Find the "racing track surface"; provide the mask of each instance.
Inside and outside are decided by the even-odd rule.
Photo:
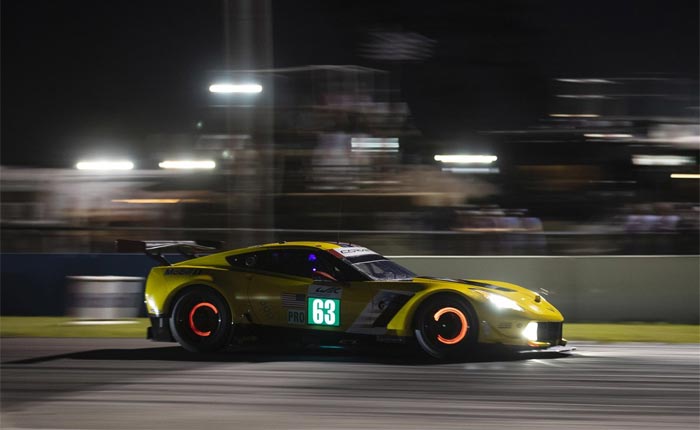
[[[603,345],[576,342],[577,351],[571,355],[537,356],[528,359],[507,355],[483,355],[465,363],[432,364],[390,355],[355,355],[335,350],[323,350],[296,355],[278,352],[245,352],[208,356],[193,355],[173,346],[129,339],[2,339],[2,381],[1,428],[142,429],[435,429],[439,428],[472,429],[699,429],[700,345],[619,344]]]

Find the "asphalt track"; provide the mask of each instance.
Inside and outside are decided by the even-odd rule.
[[[520,356],[498,353],[483,354],[463,363],[436,364],[409,359],[402,353],[360,354],[334,350],[311,351],[298,354],[252,351],[202,356],[187,353],[175,346],[130,339],[2,339],[1,428],[84,429],[498,429],[700,429],[700,345],[610,344],[574,343],[578,350],[571,354]]]

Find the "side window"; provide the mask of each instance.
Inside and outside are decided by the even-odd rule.
[[[227,257],[227,261],[231,266],[244,269],[264,271],[306,278],[345,281],[357,281],[367,279],[343,262],[321,250],[309,249],[273,249],[251,253],[235,255]]]
[[[295,249],[274,249],[270,250],[264,250],[253,253],[235,255],[227,257],[227,261],[231,266],[246,269],[277,273],[308,278],[312,278],[315,270],[321,270],[320,265],[322,264],[319,257],[322,251]]]
[[[265,261],[261,269],[273,272],[300,277],[311,278],[315,269],[318,253],[311,250],[289,249],[272,250],[267,253]]]
[[[260,255],[262,253],[249,253],[245,254],[232,255],[226,258],[227,262],[232,266],[235,267],[253,269],[259,269]]]

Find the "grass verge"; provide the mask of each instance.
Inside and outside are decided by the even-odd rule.
[[[611,324],[589,323],[564,323],[564,337],[570,340],[578,340],[608,342],[651,342],[674,343],[700,343],[700,325],[689,325],[658,323],[623,323]]]
[[[68,337],[101,338],[146,338],[146,329],[150,324],[147,318],[142,318],[119,320],[119,324],[106,324],[102,321],[83,321],[68,317],[15,317],[5,316],[0,318],[0,337],[52,337],[61,338]]]
[[[0,317],[0,337],[106,337],[145,338],[146,329],[149,325],[148,319],[142,318],[125,320],[123,324],[74,324],[77,320],[67,317],[6,317]],[[574,341],[578,340],[606,342],[652,342],[675,343],[700,343],[700,326],[657,323],[584,324],[576,323],[565,323],[564,328],[564,337]]]

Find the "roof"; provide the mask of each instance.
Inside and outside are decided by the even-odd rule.
[[[277,248],[282,247],[308,247],[319,248],[323,250],[328,250],[337,248],[341,247],[358,246],[356,245],[345,242],[336,242],[314,241],[282,241],[280,242],[270,243],[247,248],[244,249],[253,249],[257,248],[262,247],[268,248],[273,247]]]
[[[241,248],[233,249],[226,251],[200,257],[173,264],[175,266],[227,266],[226,257],[233,255],[241,254],[267,248],[284,248],[307,247],[320,249],[326,251],[342,247],[353,247],[358,245],[345,242],[304,241],[282,241],[280,242],[270,243]]]

